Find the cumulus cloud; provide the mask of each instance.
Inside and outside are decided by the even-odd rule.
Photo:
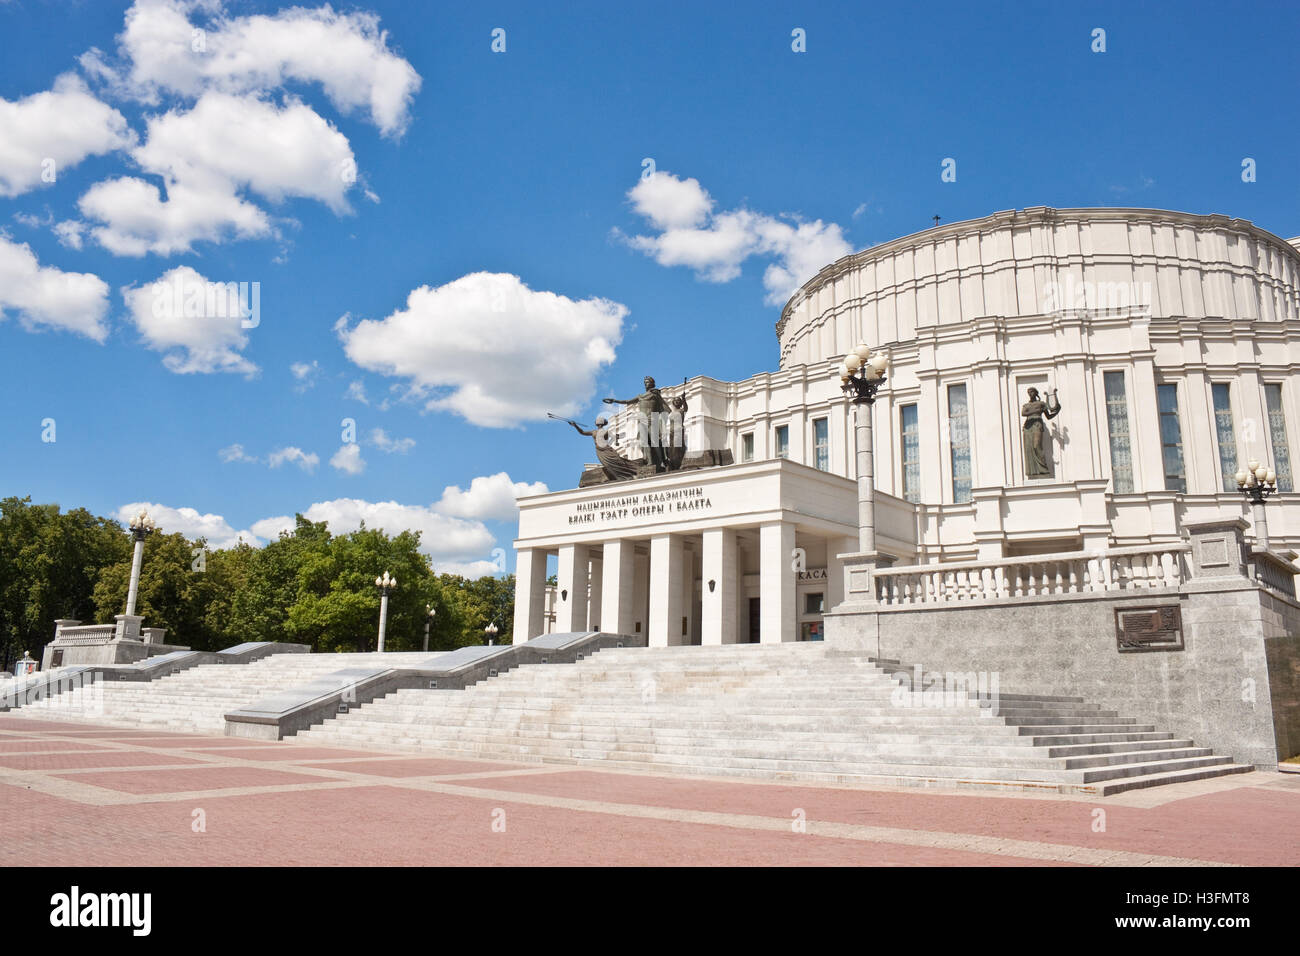
[[[399,439],[389,437],[385,430],[376,428],[370,432],[370,443],[375,447],[386,453],[393,453],[406,454],[416,444],[414,439],[408,437]]]
[[[241,354],[249,342],[244,327],[250,306],[249,297],[233,283],[212,282],[186,265],[168,271],[153,283],[139,288],[128,286],[121,290],[129,315],[149,348],[165,353],[162,364],[171,371],[179,374],[229,372],[253,376],[260,369]]]
[[[74,74],[65,74],[56,80],[53,89],[13,101],[0,98],[0,197],[13,197],[49,182],[55,182],[65,169],[74,166],[89,156],[104,154],[131,147],[136,140],[121,113],[95,98]]]
[[[336,12],[328,4],[315,9],[292,7],[272,15],[228,16],[220,4],[198,0],[138,0],[127,12],[115,59],[94,48],[81,58],[82,68],[120,94],[155,104],[163,93],[193,98],[212,88],[238,94],[279,87],[290,83],[319,84],[332,104],[343,113],[360,112],[386,136],[400,136],[409,121],[410,105],[422,81],[410,63],[392,50],[376,15],[364,12]],[[205,10],[211,14],[207,21],[195,21],[191,16]]]
[[[517,497],[546,493],[548,489],[544,483],[513,482],[505,471],[489,476],[480,476],[473,479],[467,491],[456,485],[447,486],[435,508],[439,513],[458,517],[482,520],[512,521],[518,517]]]
[[[66,272],[52,266],[42,266],[28,245],[15,243],[0,232],[0,321],[11,313],[16,315],[25,329],[32,331],[43,328],[61,329],[79,334],[101,343],[107,338],[108,328],[105,320],[108,308],[109,286],[94,274]]]
[[[295,392],[304,392],[315,386],[315,378],[319,372],[319,365],[314,359],[311,363],[301,362],[291,363],[290,372],[297,383],[294,387]]]
[[[330,459],[330,465],[336,469],[351,475],[358,475],[364,471],[366,463],[362,457],[359,443],[344,443]]]
[[[209,546],[215,549],[232,548],[242,541],[253,546],[259,546],[263,543],[254,532],[248,529],[237,531],[219,514],[202,514],[194,508],[187,507],[175,508],[158,503],[146,502],[135,502],[119,507],[114,517],[125,526],[142,509],[147,510],[163,533],[180,533],[191,539],[206,538]]]
[[[272,451],[268,457],[268,463],[270,467],[277,468],[286,463],[294,464],[304,471],[313,472],[319,463],[319,456],[314,453],[307,453],[295,446],[289,446]]]
[[[310,107],[291,99],[283,107],[251,95],[240,96],[211,92],[204,94],[192,109],[172,111],[149,119],[146,141],[130,154],[140,168],[163,179],[167,196],[155,185],[137,177],[120,177],[92,185],[78,203],[82,215],[98,224],[89,229],[92,237],[109,251],[122,256],[167,255],[192,251],[195,242],[266,236],[275,231],[265,211],[239,194],[245,190],[277,203],[289,197],[316,199],[340,214],[349,210],[345,195],[356,178],[356,164],[348,140]]]
[[[634,210],[658,231],[655,235],[616,236],[662,265],[690,267],[703,281],[726,282],[740,276],[742,263],[753,256],[769,260],[763,276],[767,304],[781,304],[821,267],[853,251],[839,225],[818,220],[807,222],[789,214],[776,217],[742,208],[718,211],[714,200],[694,178],[684,180],[661,170],[640,180],[627,194]]]
[[[395,501],[371,502],[361,499],[342,498],[313,504],[302,514],[310,521],[327,523],[332,534],[345,534],[358,529],[363,521],[367,528],[380,529],[393,536],[406,530],[421,531],[421,550],[430,556],[439,572],[449,565],[465,566],[475,562],[486,564],[496,540],[482,523],[440,514],[429,507],[401,504]],[[261,537],[273,540],[283,531],[291,531],[295,525],[292,517],[275,517],[255,522],[252,530]],[[495,568],[482,572],[491,573]]]
[[[574,415],[594,393],[596,373],[614,360],[627,307],[607,299],[593,298],[577,301],[551,292],[533,291],[515,275],[479,272],[467,275],[439,287],[422,286],[409,294],[405,307],[380,320],[363,320],[350,330],[345,324],[337,327],[348,359],[365,369],[408,380],[415,395],[427,396],[426,408],[454,412],[472,423],[489,427],[509,427],[545,418],[546,412]]]
[[[242,444],[236,443],[219,450],[218,454],[221,460],[226,463],[235,462],[260,463],[260,459],[254,456],[249,456],[246,452]]]

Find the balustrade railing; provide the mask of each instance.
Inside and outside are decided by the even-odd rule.
[[[1289,562],[1265,552],[1254,552],[1250,557],[1250,564],[1253,570],[1253,577],[1259,584],[1293,599],[1296,599],[1295,574]]]
[[[116,625],[89,625],[59,628],[56,635],[56,640],[63,644],[85,644],[100,643],[115,638],[117,631]]]
[[[877,602],[886,607],[1119,591],[1177,588],[1187,577],[1185,553],[1191,549],[1187,542],[1006,558],[990,561],[947,563],[894,567],[877,571],[874,576]]]

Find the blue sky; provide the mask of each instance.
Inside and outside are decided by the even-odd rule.
[[[421,528],[438,567],[480,573],[514,535],[510,489],[571,487],[591,449],[569,429],[541,417],[547,409],[593,418],[603,394],[634,395],[647,372],[666,385],[698,373],[733,380],[776,367],[774,325],[787,292],[837,255],[946,222],[1027,206],[1147,206],[1242,217],[1287,238],[1300,233],[1295,42],[1300,6],[1164,4],[829,4],[437,4],[382,2],[293,10],[276,4],[3,0],[0,12],[0,374],[0,491],[112,515],[139,501],[161,506],[164,526],[221,539],[249,532],[266,541],[282,518],[311,509],[343,531],[356,521]],[[246,330],[222,317],[158,314],[160,277],[259,284],[259,321]],[[957,182],[940,182],[941,161],[956,159]],[[1257,161],[1257,182],[1242,182],[1243,158]],[[791,50],[794,29],[806,31],[806,53]],[[1092,52],[1094,28],[1105,29],[1105,53]],[[357,442],[344,442],[343,420],[354,419]],[[493,52],[493,29],[504,28],[505,52]],[[57,154],[53,183],[39,172]]]

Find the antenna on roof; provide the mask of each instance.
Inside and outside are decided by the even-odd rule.
[[[936,214],[932,217],[936,228],[940,221],[940,216]]]

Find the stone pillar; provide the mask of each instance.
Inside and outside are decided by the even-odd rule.
[[[737,597],[739,576],[736,534],[730,528],[704,531],[702,549],[702,610],[701,632],[703,644],[732,644],[737,642]]]
[[[635,622],[635,575],[634,545],[631,541],[613,540],[604,542],[603,551],[600,623],[603,631],[628,635],[634,634]]]
[[[559,591],[557,598],[555,633],[567,633],[586,630],[588,595],[588,547],[584,544],[569,544],[560,546],[557,579]]]
[[[856,538],[848,537],[833,537],[827,539],[827,587],[825,608],[828,612],[844,601],[844,563],[841,555],[854,552],[857,542]]]
[[[1191,541],[1190,570],[1192,579],[1221,578],[1249,578],[1251,574],[1243,533],[1249,525],[1241,518],[1216,521],[1190,524],[1183,526]]]
[[[586,629],[590,631],[599,631],[603,607],[602,601],[603,562],[601,558],[595,557],[590,560],[589,583],[589,595],[586,619],[587,625]]]
[[[875,552],[874,483],[872,433],[872,406],[864,402],[856,405],[855,431],[857,466],[859,532],[859,549],[863,552]],[[763,599],[768,599],[765,588]]]
[[[778,521],[765,523],[760,528],[760,643],[778,643],[797,640],[795,617],[796,585],[792,553],[795,546],[795,527],[791,522]]]
[[[521,549],[517,551],[516,568],[516,586],[513,643],[520,644],[545,632],[546,551],[538,549]]]
[[[683,557],[683,542],[680,537],[672,535],[660,535],[651,539],[649,578],[649,609],[648,640],[649,646],[666,646],[680,642],[683,599],[681,586]]]

